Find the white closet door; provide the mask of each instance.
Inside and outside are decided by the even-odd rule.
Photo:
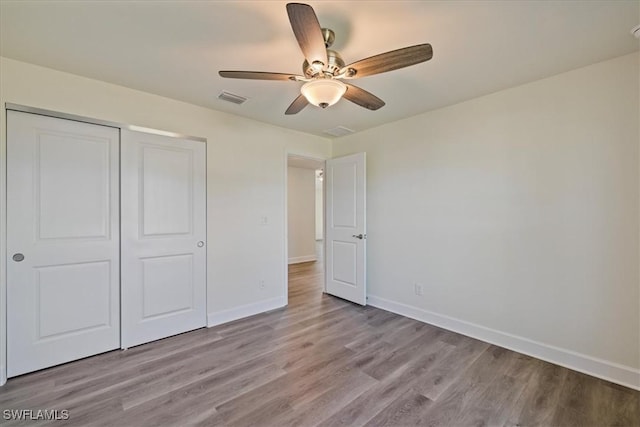
[[[19,112],[7,111],[7,247],[8,251],[7,274],[8,376],[14,376],[118,348],[120,343],[119,304],[119,191],[118,157],[119,129]]]
[[[152,134],[123,130],[121,149],[121,230],[122,246],[121,250],[122,322],[122,347],[125,348],[206,326],[206,168],[206,152],[204,143]]]

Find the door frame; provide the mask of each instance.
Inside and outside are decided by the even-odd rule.
[[[288,245],[288,161],[289,157],[293,157],[321,162],[323,165],[323,170],[326,169],[326,163],[327,157],[317,157],[313,155],[306,154],[287,149],[284,154],[284,222],[283,226],[284,231],[283,236],[284,245],[283,278],[284,298],[288,306],[288,284],[289,286],[288,269],[289,252]],[[323,202],[323,228],[322,232],[323,246],[323,251],[326,252],[326,223],[326,187],[323,180],[322,194]],[[325,281],[323,278],[323,293],[325,290]],[[323,269],[323,274],[326,274],[325,263]]]
[[[157,129],[93,118],[84,116],[6,102],[2,107],[0,125],[0,170],[4,171],[0,176],[0,314],[0,363],[0,387],[7,382],[7,256],[7,240],[6,236],[7,222],[7,111],[14,111],[39,115],[111,127],[121,130],[123,129],[197,141],[205,143],[205,153],[207,148],[207,138],[188,135]]]

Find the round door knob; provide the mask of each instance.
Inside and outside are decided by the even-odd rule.
[[[202,241],[198,241],[197,245],[198,247],[202,247],[204,246],[204,242]]]
[[[24,255],[21,253],[17,253],[13,255],[12,258],[15,262],[20,262],[24,260]]]

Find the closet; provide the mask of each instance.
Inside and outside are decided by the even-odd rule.
[[[19,111],[7,110],[7,370],[10,377],[111,350],[129,347],[206,326],[206,146],[201,139],[176,137],[130,130],[125,126],[98,124]]]

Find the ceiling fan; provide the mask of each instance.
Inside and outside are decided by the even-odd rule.
[[[286,7],[290,23],[305,59],[302,66],[303,75],[254,71],[219,71],[219,76],[227,78],[306,82],[301,88],[301,93],[286,110],[285,114],[289,115],[298,113],[310,103],[322,108],[326,108],[336,103],[343,97],[352,102],[370,110],[376,110],[385,105],[384,101],[363,89],[349,83],[342,81],[386,72],[424,62],[432,58],[433,54],[431,45],[426,43],[394,50],[357,61],[347,65],[336,51],[329,49],[336,37],[332,30],[321,27],[313,8],[307,4],[295,3],[288,3]]]

